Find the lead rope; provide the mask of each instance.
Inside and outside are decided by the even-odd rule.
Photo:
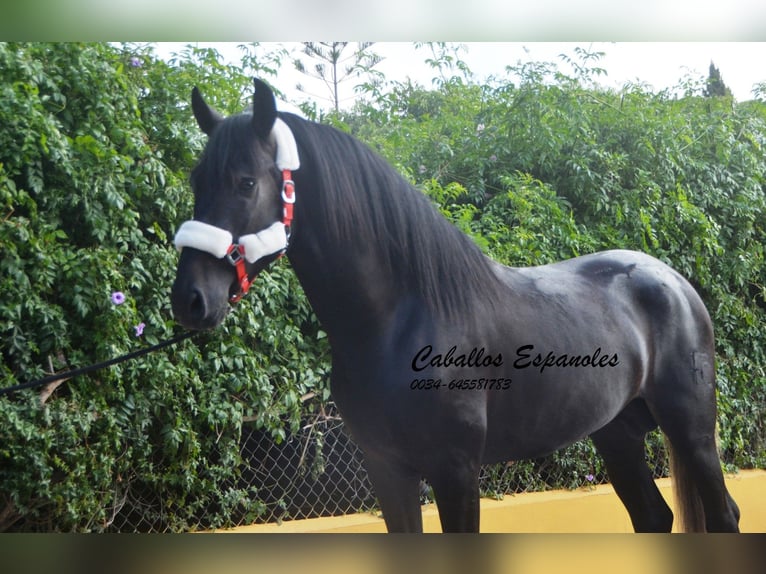
[[[41,386],[63,380],[69,379],[98,370],[105,368],[140,357],[198,335],[200,332],[188,331],[164,341],[146,348],[131,352],[115,358],[88,366],[54,374],[29,382],[23,383],[0,389],[0,396],[7,395],[17,391]]]

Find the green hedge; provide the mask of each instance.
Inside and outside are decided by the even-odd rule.
[[[694,281],[710,309],[717,330],[721,447],[730,467],[763,467],[766,449],[761,413],[765,405],[766,275],[764,264],[766,108],[763,103],[702,98],[700,86],[690,82],[683,98],[630,85],[618,93],[598,89],[592,82],[599,69],[581,52],[577,77],[564,76],[551,64],[524,65],[502,79],[480,86],[465,71],[430,90],[407,83],[392,83],[352,111],[325,118],[370,143],[424,191],[491,256],[514,265],[531,265],[611,247],[641,248],[668,262]],[[225,64],[214,50],[189,49],[169,64],[156,58],[148,47],[99,44],[0,44],[0,58],[0,385],[4,387],[136,350],[171,336],[175,330],[168,299],[178,257],[169,242],[179,222],[191,216],[192,200],[186,177],[203,144],[188,107],[190,87],[198,84],[216,107],[229,114],[247,104],[251,75],[269,76],[279,61],[253,48],[243,53],[242,65]],[[162,353],[68,381],[46,397],[33,390],[0,399],[0,530],[110,531],[117,514],[140,530],[180,530],[227,525],[233,516],[253,517],[261,511],[258,494],[237,486],[239,430],[245,419],[282,441],[298,428],[301,419],[328,400],[328,343],[285,260],[260,277],[256,288],[221,327]],[[598,474],[601,467],[589,443],[581,443],[555,455],[560,485],[577,486],[586,474]],[[519,463],[515,471],[532,486],[542,480],[531,471],[533,463]],[[122,305],[111,302],[115,291],[126,295]]]
[[[596,65],[599,55],[577,50],[576,77],[565,76],[551,63],[529,63],[509,69],[509,78],[479,85],[464,77],[454,77],[436,92],[408,83],[395,84],[387,95],[341,119],[352,132],[369,142],[434,198],[444,212],[493,258],[510,265],[535,265],[613,247],[643,250],[670,264],[691,280],[702,296],[712,316],[717,336],[720,440],[723,457],[730,467],[762,467],[766,462],[766,427],[762,414],[766,405],[766,247],[766,105],[765,101],[734,102],[731,97],[705,98],[703,80],[683,79],[676,90],[654,93],[640,85],[627,85],[620,91],[601,90],[594,81],[603,72]]]
[[[168,338],[175,329],[168,299],[178,257],[169,240],[180,221],[190,217],[193,199],[185,181],[203,142],[187,107],[191,85],[201,85],[221,107],[241,108],[248,81],[242,69],[224,65],[213,51],[189,51],[172,67],[140,49],[123,49],[103,44],[0,44],[0,317],[1,385],[5,387],[59,371],[105,360]],[[299,425],[301,410],[327,398],[326,342],[286,262],[261,278],[256,292],[231,315],[222,329],[185,342],[172,350],[65,382],[42,405],[37,391],[25,391],[0,400],[0,530],[108,531],[117,512],[130,513],[136,529],[183,530],[199,525],[225,524],[232,512],[255,515],[260,509],[257,495],[231,485],[239,460],[239,429],[244,416],[282,440]],[[125,303],[115,306],[111,297],[116,291],[125,294]],[[319,397],[316,401],[300,402],[311,391]],[[139,338],[134,327],[146,325]]]

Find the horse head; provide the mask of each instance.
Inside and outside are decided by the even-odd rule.
[[[289,170],[297,168],[297,151],[289,128],[277,117],[276,104],[272,90],[263,82],[256,79],[252,110],[225,118],[207,104],[196,87],[192,90],[192,109],[198,125],[208,138],[203,154],[190,175],[195,200],[193,219],[182,224],[175,237],[175,245],[181,252],[171,296],[174,315],[181,324],[190,329],[206,329],[218,326],[228,312],[230,302],[238,300],[258,273],[285,251],[288,242],[293,196]]]

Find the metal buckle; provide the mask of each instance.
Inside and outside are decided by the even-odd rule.
[[[244,259],[244,251],[242,247],[238,244],[232,244],[227,253],[225,257],[229,261],[231,265],[236,266]]]
[[[283,183],[281,196],[284,203],[290,204],[294,204],[296,200],[294,190],[294,182],[291,180],[284,180]],[[292,191],[292,195],[288,196],[286,191],[289,186]]]

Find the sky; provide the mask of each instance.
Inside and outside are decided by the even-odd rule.
[[[557,62],[563,72],[569,71],[559,55],[564,54],[574,58],[576,47],[604,54],[595,65],[606,70],[606,75],[599,78],[601,85],[619,90],[628,82],[641,82],[647,84],[655,91],[676,87],[684,78],[707,78],[711,61],[720,71],[724,82],[731,90],[737,102],[752,99],[754,85],[766,82],[766,68],[759,64],[766,62],[766,42],[476,42],[460,43],[464,48],[458,53],[479,81],[491,77],[506,77],[506,67],[529,61]],[[384,58],[377,67],[388,80],[402,81],[408,78],[425,86],[430,86],[433,78],[438,74],[424,62],[431,54],[427,47],[416,49],[413,42],[377,42],[372,49]],[[287,61],[276,78],[267,78],[292,101],[302,101],[309,98],[296,89],[296,84],[301,83],[313,94],[320,108],[329,109],[330,102],[324,98],[330,95],[327,89],[294,70]],[[239,63],[240,52],[235,42],[222,43],[198,42],[200,46],[214,46],[226,59]],[[155,50],[159,56],[164,57],[183,48],[186,43],[155,43]],[[342,85],[341,105],[349,106],[353,101],[353,86],[355,82],[351,80]],[[297,51],[299,43],[277,43],[263,42],[260,49],[267,51],[280,45]]]
[[[101,0],[31,0],[27,2],[7,2],[0,20],[0,36],[5,40],[54,39],[118,41],[198,40],[219,41],[226,39],[277,40],[341,39],[346,40],[548,40],[703,40],[766,40],[766,3],[762,0],[644,0],[637,2],[606,0],[536,0],[529,2],[502,0],[366,0],[281,0],[277,2],[246,0],[218,0],[214,3],[197,0],[132,0],[128,2],[105,2]]]

